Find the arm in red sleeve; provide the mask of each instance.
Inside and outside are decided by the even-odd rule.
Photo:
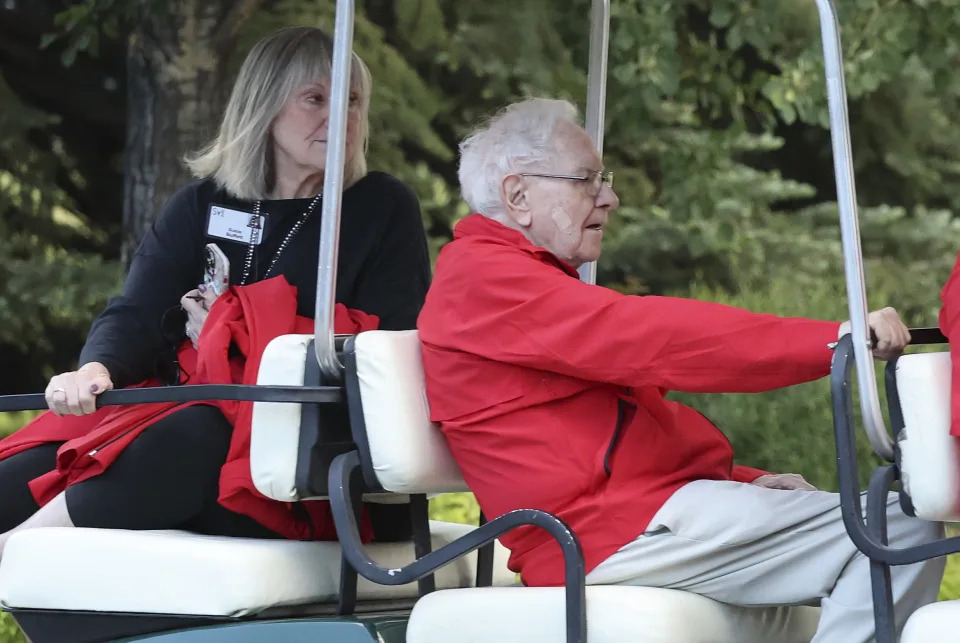
[[[823,377],[828,373],[832,353],[827,344],[836,341],[840,323],[757,314],[725,305],[671,297],[624,295],[609,289],[585,284],[567,273],[524,252],[500,246],[473,247],[442,257],[444,278],[430,296],[436,298],[433,310],[441,311],[421,321],[421,339],[502,362],[625,386],[659,386],[670,390],[696,392],[752,392],[770,390]]]
[[[734,465],[732,471],[731,480],[739,482],[750,483],[764,475],[770,475],[770,472],[750,467],[738,465]]]
[[[950,341],[951,368],[952,372],[951,407],[952,418],[951,429],[951,435],[960,436],[960,392],[958,388],[960,384],[960,255],[949,278],[941,292],[942,306],[939,317],[939,323],[941,331]]]

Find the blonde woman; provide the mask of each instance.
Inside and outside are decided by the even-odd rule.
[[[95,396],[111,388],[130,386],[153,377],[174,385],[190,377],[176,360],[187,336],[196,344],[216,296],[201,284],[205,244],[216,243],[229,261],[230,284],[248,285],[282,275],[296,290],[297,315],[313,317],[329,112],[332,39],[314,28],[288,28],[258,42],[244,61],[215,140],[187,161],[198,180],[183,187],[168,200],[134,257],[121,294],[112,299],[92,327],[75,371],[53,376],[45,392],[51,413],[42,416],[46,430],[26,428],[0,443],[0,533],[0,548],[12,530],[50,525],[135,529],[184,528],[204,533],[252,537],[324,537],[303,513],[268,512],[224,506],[221,472],[226,461],[243,457],[244,440],[233,440],[234,426],[215,404],[173,409],[137,436],[96,476],[64,471],[63,442],[78,437],[76,427],[96,417]],[[413,329],[430,280],[429,258],[417,200],[409,188],[388,174],[366,172],[366,156],[371,78],[362,60],[353,54],[336,301],[351,309],[376,316],[382,329]],[[66,489],[50,499],[50,477]]]

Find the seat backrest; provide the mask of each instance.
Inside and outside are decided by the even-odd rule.
[[[956,521],[960,516],[960,442],[950,434],[951,420],[951,358],[948,352],[910,354],[902,356],[894,363],[896,391],[890,391],[891,417],[900,453],[900,464],[903,488],[910,498],[916,515],[922,519]]]
[[[257,403],[253,407],[250,454],[252,479],[258,491],[273,499],[288,502],[299,500],[296,482],[296,470],[298,458],[302,405],[297,403]],[[262,356],[257,384],[272,385],[302,386],[304,382],[307,351],[313,335],[286,335],[275,338],[268,344]]]
[[[287,502],[326,496],[329,465],[336,455],[354,450],[345,402],[333,404],[314,404],[255,402],[253,408],[250,454],[252,479],[257,489],[269,498]],[[278,336],[268,344],[262,356],[257,381],[258,385],[307,386],[320,386],[323,380],[313,349],[313,335],[291,335]],[[338,345],[342,345],[343,338],[338,337]]]
[[[346,388],[354,440],[357,444],[365,481],[369,487],[397,493],[422,494],[443,493],[469,490],[438,426],[430,420],[420,348],[417,331],[370,331],[362,333],[347,342],[344,352],[346,372]]]

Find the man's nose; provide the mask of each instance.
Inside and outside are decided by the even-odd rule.
[[[609,210],[615,210],[619,205],[619,199],[612,187],[604,183],[597,197],[596,206],[599,208],[603,208]]]

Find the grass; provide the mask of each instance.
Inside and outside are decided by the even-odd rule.
[[[0,438],[5,437],[23,426],[38,414],[32,411],[24,411],[22,412],[16,412],[0,413]]]
[[[12,616],[4,612],[0,614],[0,643],[27,643],[27,639],[16,624]],[[0,413],[0,437],[5,437],[30,421],[36,414],[33,412],[17,412],[15,413]]]
[[[944,577],[940,587],[939,600],[953,600],[960,599],[960,554],[955,554],[947,557],[947,562]],[[960,534],[960,527],[957,525],[948,525],[947,530],[947,536],[955,536]]]

